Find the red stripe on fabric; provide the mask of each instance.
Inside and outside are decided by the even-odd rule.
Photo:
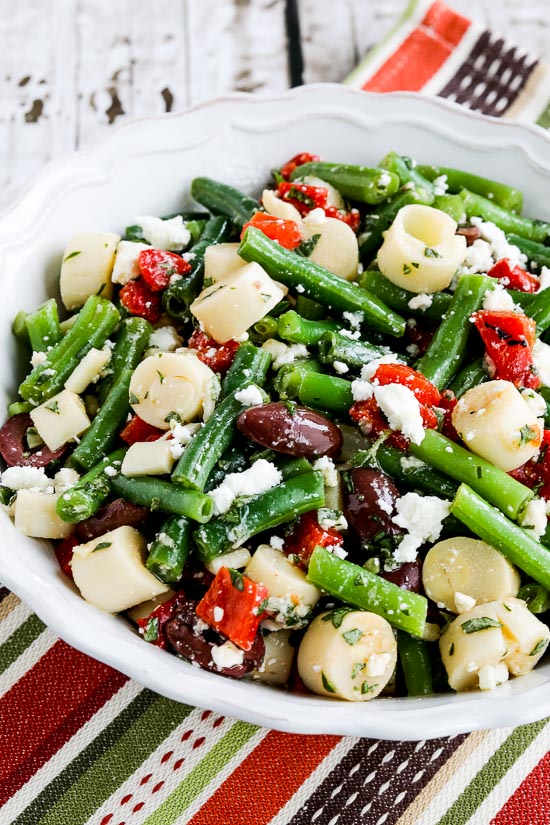
[[[0,702],[0,781],[5,780],[27,760],[59,729],[78,708],[90,698],[102,683],[113,676],[114,671],[107,666],[70,647],[59,640],[5,695]],[[57,749],[64,743],[59,737],[56,741]],[[125,682],[127,677],[119,676]]]
[[[469,20],[457,14],[440,2],[435,2],[429,9],[419,27],[413,30],[389,58],[362,87],[365,91],[380,92],[403,91],[420,91],[448,59],[470,25]]]
[[[211,825],[215,822],[237,822],[241,825],[266,825],[286,803],[342,738],[335,736],[302,736],[271,731],[215,792],[190,821],[188,825]]]
[[[550,754],[547,754],[524,780],[490,824],[491,825],[528,825],[547,825],[550,821],[550,796],[548,790],[550,783]]]
[[[92,694],[81,703],[44,742],[35,749],[27,759],[16,767],[11,775],[4,781],[0,783],[0,807],[12,796],[90,719],[100,710],[103,706],[123,685],[127,681],[127,677],[116,671],[111,671]]]

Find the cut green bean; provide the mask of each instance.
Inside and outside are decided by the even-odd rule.
[[[446,194],[444,195],[436,195],[434,199],[433,206],[435,208],[446,213],[455,220],[457,224],[461,224],[465,222],[466,216],[462,199],[459,195]]]
[[[309,298],[302,294],[298,294],[296,300],[295,309],[298,314],[307,320],[323,320],[326,316],[326,310],[323,305]]]
[[[431,304],[424,309],[417,309],[411,308],[410,303],[417,295],[393,284],[381,272],[368,270],[361,274],[358,280],[359,285],[378,297],[392,309],[404,315],[428,318],[434,320],[440,320],[447,311],[453,297],[448,293],[442,292],[434,293],[431,297]]]
[[[16,315],[12,323],[12,332],[14,336],[24,343],[29,343],[29,336],[26,324],[27,312],[21,309]]]
[[[431,665],[428,644],[421,639],[416,639],[400,630],[397,635],[398,653],[408,696],[416,696],[429,695],[433,693]]]
[[[102,457],[111,450],[116,440],[119,430],[126,419],[130,409],[129,398],[129,388],[134,370],[128,369],[123,371],[109,392],[102,406],[71,456],[72,461],[89,471]]]
[[[360,236],[360,260],[366,265],[370,265],[383,241],[383,234],[393,222],[400,209],[409,204],[426,204],[427,202],[416,190],[411,189],[400,193],[398,193],[391,198],[374,213],[369,213],[365,219],[365,230]]]
[[[246,231],[239,248],[239,254],[245,261],[257,261],[272,277],[290,287],[302,286],[307,295],[333,309],[343,311],[363,312],[365,324],[377,330],[396,336],[404,335],[405,321],[377,298],[359,287],[356,283],[348,282],[309,260],[285,249],[253,227],[249,227]]]
[[[525,601],[529,610],[535,614],[544,613],[550,609],[550,592],[540,584],[534,583],[530,583],[521,587],[518,593],[518,598]]]
[[[62,337],[59,321],[58,312],[56,301],[52,298],[30,313],[26,316],[25,321],[31,346],[34,352],[45,352],[59,342]]]
[[[85,520],[95,513],[110,494],[112,474],[119,471],[126,451],[124,447],[112,453],[101,461],[91,470],[79,479],[76,485],[60,495],[56,506],[58,516],[65,521],[75,523]]]
[[[211,517],[213,506],[212,499],[207,495],[197,490],[185,489],[179,486],[155,477],[144,476],[128,478],[120,473],[111,479],[112,487],[115,493],[127,501],[147,508],[186,517],[200,523],[207,522]]]
[[[279,317],[277,330],[279,337],[286,341],[293,343],[300,343],[307,346],[317,344],[324,333],[337,330],[342,326],[334,321],[318,321],[308,320],[300,316],[297,312],[290,310]]]
[[[13,402],[8,405],[8,418],[22,413],[28,413],[34,408],[33,405],[28,402]]]
[[[459,193],[462,189],[466,189],[489,200],[493,203],[509,211],[521,213],[523,206],[523,195],[521,191],[509,185],[457,169],[446,167],[421,165],[417,167],[420,173],[433,182],[438,177],[445,176],[449,193]]]
[[[330,595],[358,608],[372,612],[383,617],[393,626],[415,636],[422,638],[424,632],[427,610],[427,598],[403,589],[355,564],[336,557],[326,549],[318,546],[314,550],[309,562],[308,579]]]
[[[467,391],[490,379],[483,364],[483,359],[479,358],[466,365],[454,378],[448,387],[458,399]]]
[[[381,444],[377,449],[368,465],[376,469],[378,465],[383,472],[389,475],[398,482],[406,484],[415,489],[419,489],[429,494],[441,496],[445,498],[453,498],[459,485],[456,481],[443,474],[421,460],[406,455],[402,451],[387,444]]]
[[[507,236],[508,242],[518,247],[528,258],[530,262],[533,262],[539,266],[543,266],[550,267],[550,247],[538,242],[526,239],[518,234],[514,234],[514,229]]]
[[[550,554],[548,549],[535,540],[528,532],[511,521],[466,484],[461,484],[451,507],[451,512],[475,534],[502,553],[509,561],[546,588],[550,589]]]
[[[387,350],[374,344],[350,338],[338,332],[330,332],[323,335],[319,343],[319,358],[323,363],[332,364],[339,362],[345,363],[349,367],[359,369],[364,365],[387,354]]]
[[[260,207],[259,201],[242,193],[233,187],[207,177],[198,177],[193,180],[191,186],[191,194],[193,198],[204,206],[214,215],[220,215],[229,218],[237,230],[241,231],[244,225]]]
[[[254,324],[253,331],[255,340],[262,342],[276,336],[278,331],[278,319],[268,315],[263,318]]]
[[[134,370],[141,360],[149,341],[152,330],[150,323],[144,319],[137,317],[128,317],[122,321],[119,328],[109,364],[109,373],[100,383],[98,389],[98,398],[100,405],[104,402],[111,388],[117,381],[125,370]]]
[[[533,492],[528,488],[502,470],[447,438],[435,430],[429,429],[424,432],[424,438],[420,444],[410,444],[410,452],[432,467],[461,483],[465,483],[512,519],[517,519],[525,504],[533,497]]]
[[[206,562],[230,550],[240,546],[250,538],[265,530],[271,529],[294,519],[303,513],[323,507],[325,502],[323,477],[320,473],[312,472],[293,477],[266,492],[234,505],[227,513],[212,520],[195,531],[194,538],[199,559]]]
[[[399,177],[391,172],[377,168],[372,168],[356,165],[321,162],[310,162],[297,167],[291,174],[290,179],[294,180],[308,176],[318,177],[335,187],[345,198],[370,204],[377,204],[386,199],[396,192],[399,186]]]
[[[434,201],[434,188],[432,182],[421,173],[410,158],[402,156],[391,150],[382,160],[379,164],[379,166],[398,176],[401,186],[411,184],[428,205]]]
[[[300,388],[305,377],[308,373],[313,372],[317,373],[321,372],[321,365],[316,359],[305,359],[290,364],[284,365],[279,369],[273,383],[274,388],[282,400],[296,400],[299,396]]]
[[[544,290],[535,294],[529,305],[527,313],[535,322],[537,327],[537,335],[539,336],[545,332],[550,326],[550,291]]]
[[[170,516],[163,524],[160,530],[155,537],[146,560],[146,568],[160,580],[168,584],[174,584],[180,581],[186,561],[189,555],[191,543],[191,523],[187,518],[180,516]]]
[[[307,406],[343,413],[348,412],[353,403],[351,381],[321,373],[310,372],[305,374],[301,382],[298,393],[300,402]]]
[[[271,361],[271,356],[267,351],[257,347],[248,341],[239,346],[233,361],[222,382],[221,399],[225,398],[235,391],[241,389],[248,383],[264,386]]]
[[[458,370],[465,356],[467,346],[473,326],[469,317],[482,306],[485,291],[492,288],[495,280],[485,275],[463,275],[459,281],[448,310],[425,353],[419,361],[416,367],[427,379],[440,389],[444,389]]]
[[[530,219],[505,210],[490,200],[467,190],[463,189],[459,194],[463,200],[467,218],[477,216],[488,222],[492,222],[506,233],[513,233],[523,238],[540,243],[544,242],[546,238],[550,237],[550,224],[544,221]]]

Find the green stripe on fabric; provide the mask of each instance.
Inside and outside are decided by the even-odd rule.
[[[80,825],[88,820],[94,812],[143,762],[158,746],[191,712],[193,708],[160,697],[151,691],[144,689],[44,790],[22,813],[12,825],[59,825],[63,824]]]
[[[546,719],[541,721],[518,727],[513,732],[487,762],[437,824],[438,825],[464,825],[473,815],[483,801],[541,731],[549,723]]]
[[[9,637],[0,648],[0,675],[16,661],[19,656],[36,640],[45,629],[45,625],[33,614],[20,625]]]
[[[542,113],[536,121],[536,124],[543,128],[550,129],[550,101],[545,108]]]
[[[236,722],[228,732],[208,753],[204,758],[188,775],[171,795],[165,800],[163,804],[144,821],[143,825],[172,825],[220,771],[259,729],[255,726],[245,722]]]

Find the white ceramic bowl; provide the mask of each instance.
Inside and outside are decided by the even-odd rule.
[[[299,151],[313,151],[330,160],[375,164],[391,148],[423,162],[460,167],[519,186],[526,193],[526,212],[550,219],[550,142],[539,129],[483,118],[438,99],[431,100],[410,94],[372,95],[333,85],[317,85],[273,97],[235,95],[196,107],[187,113],[140,120],[116,129],[96,147],[48,165],[14,207],[0,218],[0,271],[2,275],[2,301],[0,305],[0,350],[3,354],[0,382],[0,408],[17,396],[16,350],[9,326],[18,309],[32,309],[55,291],[61,256],[67,237],[79,230],[121,230],[137,214],[166,214],[184,206],[192,177],[206,174],[256,193],[272,169]],[[416,699],[379,698],[367,703],[349,703],[290,694],[255,683],[233,681],[199,670],[141,640],[125,620],[104,613],[84,602],[62,574],[47,543],[19,535],[5,513],[0,513],[0,580],[30,605],[43,621],[71,645],[107,663],[167,697],[277,729],[301,733],[327,733],[414,740],[528,722],[550,715],[550,662],[529,675],[511,681],[490,693],[448,694]]]

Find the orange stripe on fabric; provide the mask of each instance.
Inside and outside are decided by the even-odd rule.
[[[449,44],[454,46],[458,45],[471,23],[470,20],[458,14],[443,3],[438,1],[431,5],[421,23],[421,25],[429,29],[437,36]]]
[[[215,823],[237,822],[241,825],[265,825],[272,819],[336,745],[342,737],[325,735],[313,736],[302,736],[271,731],[191,819],[188,825],[211,825]]]
[[[524,780],[490,824],[491,825],[529,825],[547,825],[550,821],[550,795],[548,789],[550,785],[550,754],[547,754]]]

